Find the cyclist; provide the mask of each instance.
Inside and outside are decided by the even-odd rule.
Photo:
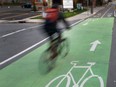
[[[53,44],[54,40],[54,36],[52,36],[56,33],[58,36],[58,41],[61,41],[62,36],[61,35],[61,30],[57,27],[57,23],[60,21],[63,21],[66,28],[67,29],[71,28],[69,26],[69,24],[65,19],[62,12],[60,12],[60,9],[58,5],[56,4],[55,3],[52,7],[52,8],[49,9],[54,9],[54,13],[50,15],[55,18],[51,18],[51,20],[49,16],[49,18],[45,18],[44,29],[47,34],[50,38],[50,47],[52,47],[52,51],[51,49],[52,54],[50,58],[52,60],[58,55],[57,50],[56,52],[57,48],[55,48]]]

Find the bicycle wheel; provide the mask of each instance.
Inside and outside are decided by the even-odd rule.
[[[39,70],[41,74],[45,74],[49,72],[49,70],[50,72],[54,65],[54,62],[50,60],[51,54],[50,48],[48,49],[42,53],[42,54],[39,60]]]
[[[59,51],[57,51],[60,55],[63,59],[66,55],[67,57],[67,53],[68,54],[70,49],[69,48],[69,43],[67,38],[66,38],[62,39],[62,40],[59,45],[57,49]]]
[[[103,79],[99,76],[97,75],[90,76],[87,78],[81,84],[80,87],[93,87],[93,85],[94,85],[94,87],[104,87],[104,82]],[[93,79],[95,79],[93,80]],[[93,81],[95,81],[93,82]],[[91,80],[91,81],[90,81]],[[95,84],[94,84],[95,83]],[[97,84],[98,83],[98,84]]]
[[[71,80],[70,76],[66,75],[61,75],[51,80],[45,87],[70,87]]]

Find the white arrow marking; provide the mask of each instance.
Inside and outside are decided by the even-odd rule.
[[[100,44],[102,43],[98,40],[95,41],[91,43],[89,43],[93,45],[91,46],[90,51],[95,51],[96,48],[98,44]]]

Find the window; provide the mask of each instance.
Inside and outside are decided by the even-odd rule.
[[[42,2],[42,0],[38,0],[38,2]]]

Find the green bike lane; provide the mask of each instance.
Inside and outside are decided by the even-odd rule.
[[[92,70],[94,74],[99,76],[103,79],[104,85],[103,87],[106,87],[108,71],[110,54],[112,37],[112,31],[114,18],[103,18],[97,19],[99,18],[95,18],[93,19],[88,19],[81,23],[72,27],[72,29],[63,33],[64,37],[68,37],[70,46],[70,51],[68,55],[64,58],[60,58],[60,55],[56,63],[56,65],[54,69],[52,70],[47,74],[40,74],[39,71],[40,73],[38,66],[39,66],[38,62],[41,55],[44,50],[48,47],[48,43],[44,44],[40,47],[31,52],[23,57],[17,61],[13,63],[1,70],[0,71],[0,87],[44,87],[53,79],[61,75],[67,74],[69,71],[69,70],[74,66],[70,64],[72,60],[73,61],[78,61],[78,64],[76,65],[81,66],[81,68],[80,69],[76,68],[73,68],[73,70],[71,72],[75,81],[78,82],[81,78],[86,70],[87,69],[83,69],[82,67],[89,66],[87,63],[88,62],[93,62],[96,64],[92,66]],[[98,79],[94,78],[92,80],[92,78],[85,83],[85,87],[100,87],[100,83]],[[62,80],[60,79],[56,80],[58,81],[54,81],[54,83],[49,87],[56,87],[55,85]],[[80,85],[84,80],[85,79],[90,75],[90,72],[88,72],[79,84]],[[66,87],[65,84],[66,84],[66,80],[58,87]],[[92,42],[96,41],[96,40],[100,42],[97,45],[91,44]],[[69,87],[73,87],[73,83],[72,80]]]

